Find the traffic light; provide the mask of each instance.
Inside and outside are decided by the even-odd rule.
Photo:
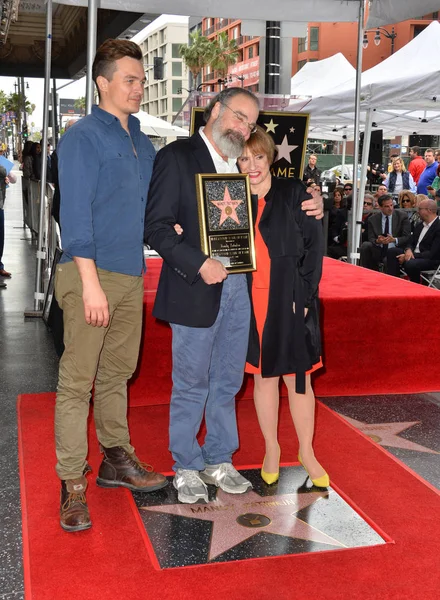
[[[153,70],[155,80],[162,80],[164,77],[164,67],[163,58],[161,57],[154,57],[154,72]]]
[[[27,125],[23,125],[22,130],[22,137],[23,139],[27,139],[28,137],[28,130]]]

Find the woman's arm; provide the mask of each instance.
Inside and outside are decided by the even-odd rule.
[[[305,307],[309,308],[318,292],[318,288],[322,273],[322,265],[324,253],[324,243],[323,226],[322,222],[307,216],[302,210],[296,210],[297,216],[297,221],[303,241],[304,253],[299,269],[300,275],[304,281],[305,303]]]

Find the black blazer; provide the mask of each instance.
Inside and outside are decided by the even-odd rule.
[[[410,223],[407,214],[403,211],[399,209],[394,209],[392,217],[392,231],[391,233],[393,237],[398,238],[398,247],[405,248],[409,242],[410,236]],[[383,234],[382,225],[382,212],[380,211],[372,215],[368,220],[368,240],[375,245],[378,236]]]
[[[210,153],[200,134],[196,133],[189,139],[178,140],[166,146],[157,154],[150,185],[145,217],[145,242],[158,252],[164,260],[153,310],[154,316],[165,321],[192,327],[210,327],[215,321],[219,310],[222,288],[222,284],[207,285],[197,273],[207,257],[201,250],[195,174],[216,172]],[[183,235],[177,235],[173,228],[177,222],[183,227]]]
[[[292,373],[303,374],[319,361],[321,353],[321,343],[319,321],[318,285],[321,277],[324,250],[323,223],[312,217],[308,217],[301,209],[302,201],[311,197],[306,191],[305,186],[298,180],[273,178],[271,188],[265,199],[266,205],[260,221],[259,228],[264,241],[267,245],[271,262],[268,312],[264,328],[262,346],[262,375],[268,377]],[[256,367],[259,363],[260,351],[254,316],[252,310],[250,339],[247,360]],[[304,306],[310,310],[304,320]],[[295,302],[295,314],[293,310],[293,302]]]
[[[419,252],[416,257],[436,261],[440,261],[440,221],[438,217],[430,227],[420,243]],[[418,240],[423,227],[423,223],[419,223],[416,227],[411,237],[410,242],[407,247],[414,251],[417,246]]]

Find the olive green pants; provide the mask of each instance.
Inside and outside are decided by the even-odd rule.
[[[82,283],[76,266],[73,262],[57,265],[55,284],[55,294],[58,302],[63,311],[65,350],[60,362],[55,415],[55,431],[57,462],[56,470],[60,479],[74,479],[83,475],[88,451],[87,430],[91,392],[94,384],[94,416],[97,435],[100,444],[105,447],[121,446],[131,453],[135,450],[131,445],[127,421],[127,381],[132,375],[137,365],[142,325],[143,281],[142,276],[131,276],[98,269],[100,283],[109,303],[110,321],[107,327],[95,327],[86,323],[82,295]]]

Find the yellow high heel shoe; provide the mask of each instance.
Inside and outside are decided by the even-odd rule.
[[[303,467],[306,471],[314,486],[319,487],[325,488],[329,487],[330,483],[329,477],[327,473],[326,473],[318,478],[314,479],[311,478],[309,473],[302,461],[300,454],[298,454],[298,460]]]
[[[264,457],[263,464],[261,470],[261,476],[263,480],[266,484],[271,485],[277,482],[279,478],[279,468],[277,472],[273,473],[269,473],[264,471],[264,462],[266,457]],[[278,462],[279,464],[281,450],[279,448],[279,458]]]

